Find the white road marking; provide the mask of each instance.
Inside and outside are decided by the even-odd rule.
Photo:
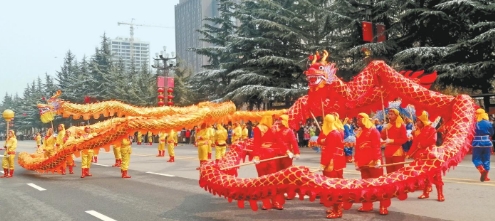
[[[3,158],[4,156],[5,155],[0,155],[0,158]]]
[[[116,221],[116,220],[102,214],[93,210],[87,210],[89,211],[84,211],[87,213],[101,220],[106,221]]]
[[[110,165],[106,165],[97,163],[91,163],[94,165],[102,166],[106,167],[110,167]]]
[[[1,170],[0,173],[4,174],[3,170],[2,172]]]
[[[145,173],[151,174],[164,176],[169,177],[175,177],[175,175],[165,174],[151,172],[147,172]]]
[[[43,188],[32,183],[30,183],[26,184],[40,191],[44,191],[47,190]]]

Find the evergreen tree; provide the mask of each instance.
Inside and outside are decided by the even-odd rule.
[[[96,48],[95,54],[92,58],[89,66],[90,72],[92,77],[87,79],[85,86],[89,86],[88,91],[87,89],[88,96],[101,100],[108,98],[108,90],[112,82],[105,81],[105,75],[109,75],[112,68],[112,62],[110,49],[109,45],[109,41],[104,32],[100,48]]]
[[[304,1],[262,0],[258,1],[245,0],[236,14],[241,23],[235,35],[231,37],[231,42],[228,50],[232,61],[225,65],[235,71],[230,72],[228,76],[235,78],[226,88],[227,93],[224,98],[232,100],[238,104],[248,102],[249,108],[260,107],[261,103],[270,99],[284,102],[288,106],[305,92],[305,82],[302,73],[305,68],[307,55],[316,46],[306,44],[309,35],[304,27],[314,25],[321,29],[326,29],[325,23],[309,22],[316,17],[313,9],[323,7],[329,3],[322,1]],[[319,40],[312,38],[312,42],[321,43],[324,38],[323,34]]]
[[[43,94],[46,99],[47,99],[54,95],[59,88],[58,87],[55,83],[53,77],[45,73],[45,81],[43,89],[44,89]]]
[[[75,62],[76,62],[74,54],[69,50],[66,54],[63,65],[60,71],[58,71],[57,70],[56,79],[58,83],[58,87],[62,92],[61,98],[67,100],[71,101],[76,99],[76,95],[73,87],[74,82],[72,80],[75,76],[76,75],[77,67],[75,66]]]
[[[174,96],[174,101],[176,106],[188,106],[199,102],[202,100],[198,100],[194,93],[188,86],[186,83],[191,75],[191,70],[181,65],[180,66],[174,69],[174,81],[175,85],[173,94]]]
[[[435,6],[447,14],[457,23],[456,30],[457,41],[446,48],[446,53],[439,65],[433,67],[441,73],[440,77],[442,85],[454,85],[458,87],[469,88],[475,90],[479,90],[483,93],[489,93],[493,88],[492,84],[495,76],[495,40],[495,5],[494,1],[479,0],[475,1],[449,1]],[[484,101],[489,104],[489,99]]]
[[[199,100],[210,100],[217,99],[225,95],[224,88],[230,83],[231,79],[228,75],[232,70],[223,64],[231,60],[227,51],[228,38],[233,35],[236,29],[233,20],[233,14],[238,6],[236,3],[230,0],[219,0],[218,5],[219,16],[206,18],[204,19],[205,25],[201,30],[197,30],[204,36],[200,40],[208,43],[212,46],[191,49],[199,54],[209,57],[209,64],[203,66],[206,70],[195,75],[190,82],[196,90]],[[183,67],[180,71],[185,70]]]

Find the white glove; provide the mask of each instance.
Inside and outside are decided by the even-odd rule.
[[[292,152],[288,151],[287,154],[289,158],[293,159],[294,158],[294,154]]]
[[[297,154],[295,155],[294,156],[294,157],[296,160],[300,158],[300,156],[301,155]]]
[[[381,162],[379,159],[375,165],[375,168],[381,168]]]
[[[259,157],[258,159],[257,157],[253,159],[253,163],[255,164],[259,164],[260,162]]]
[[[394,140],[392,139],[388,139],[388,137],[385,141],[385,143],[389,144],[394,142]]]

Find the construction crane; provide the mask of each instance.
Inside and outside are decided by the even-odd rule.
[[[152,27],[163,28],[175,28],[173,27],[159,26],[153,25],[135,24],[133,23],[134,19],[135,18],[131,19],[131,23],[122,22],[118,22],[118,25],[129,25],[130,27],[130,53],[131,61],[135,62],[134,61],[134,26]]]

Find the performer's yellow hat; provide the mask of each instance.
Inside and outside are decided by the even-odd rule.
[[[416,118],[422,122],[424,126],[427,126],[431,124],[431,122],[429,120],[428,115],[426,111],[422,111],[422,114],[420,116],[416,116],[418,117]]]

